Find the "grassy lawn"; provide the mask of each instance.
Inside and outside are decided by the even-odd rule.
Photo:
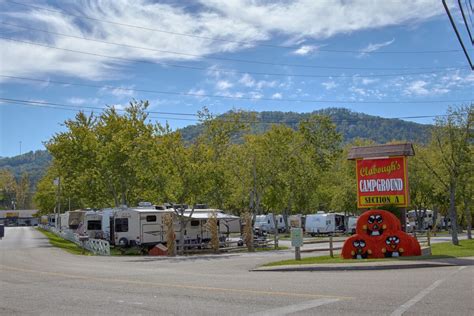
[[[62,249],[72,254],[81,255],[83,254],[88,255],[92,255],[89,251],[85,250],[78,246],[74,243],[64,239],[46,230],[39,228],[38,227],[38,231],[42,232],[46,237],[48,237],[50,243],[54,246]],[[82,252],[85,251],[84,253]]]
[[[337,255],[333,259],[329,256],[309,257],[303,258],[299,261],[292,259],[268,263],[262,266],[298,265],[301,264],[321,264],[344,263],[356,263],[367,262],[386,261],[409,260],[424,260],[448,258],[463,257],[467,257],[474,256],[474,240],[460,240],[460,246],[455,246],[450,243],[452,242],[438,243],[432,245],[432,256],[402,257],[398,258],[376,259],[367,259],[359,260],[343,259]]]

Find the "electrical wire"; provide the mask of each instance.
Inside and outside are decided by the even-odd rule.
[[[224,61],[238,62],[243,63],[258,64],[276,66],[306,68],[327,69],[350,70],[404,70],[427,69],[445,69],[449,70],[458,69],[469,69],[466,67],[399,67],[398,68],[392,67],[347,67],[335,66],[313,65],[286,63],[278,63],[259,60],[255,60],[241,59],[200,55],[166,50],[162,50],[149,47],[145,47],[120,43],[111,42],[103,40],[78,36],[56,32],[15,24],[4,22],[0,22],[1,24],[27,30],[45,33],[69,38],[73,38],[87,41],[123,47],[143,50],[168,54],[174,55],[191,57],[200,59]]]
[[[238,100],[266,101],[283,102],[315,103],[351,104],[420,104],[443,103],[455,103],[472,102],[472,99],[454,100],[440,100],[422,101],[414,100],[416,101],[396,100],[386,101],[382,100],[372,101],[362,101],[340,100],[322,100],[300,99],[291,99],[285,98],[277,99],[261,97],[230,96],[224,95],[206,94],[183,92],[178,92],[158,90],[150,90],[146,89],[130,88],[108,85],[98,85],[65,81],[51,80],[14,76],[0,74],[0,77],[5,78],[13,79],[36,82],[40,82],[52,84],[76,86],[83,87],[103,89],[117,89],[125,91],[130,91],[147,93],[194,97],[201,98],[214,98]]]
[[[202,39],[221,42],[235,43],[236,44],[257,46],[275,48],[296,49],[300,47],[292,45],[290,45],[257,44],[253,42],[245,41],[240,41],[217,38],[176,32],[160,29],[130,24],[114,21],[110,21],[72,13],[62,10],[56,10],[39,6],[24,3],[15,1],[6,0],[5,2],[31,8],[72,16],[77,18],[86,19],[93,21],[132,28],[156,32],[168,34]],[[367,52],[364,54],[420,54],[443,53],[456,53],[461,50],[432,50],[430,51],[381,51]],[[321,48],[317,50],[321,52],[340,53],[349,53],[353,54],[355,53],[359,54],[364,52],[357,50],[338,50]]]
[[[80,108],[75,108],[75,106],[64,104],[51,102],[41,101],[24,100],[8,98],[0,98],[0,101],[12,104],[18,104],[37,107],[42,107],[54,109],[68,110],[77,112],[84,111]],[[376,120],[387,120],[396,119],[400,120],[407,119],[421,119],[443,117],[448,115],[420,115],[418,116],[409,116],[385,118],[380,117],[376,117],[352,119],[338,119],[340,120],[331,119],[333,123],[368,122]],[[269,121],[265,120],[261,121],[253,120],[254,121],[246,120],[241,120],[242,123],[255,124],[296,124],[300,122],[300,120],[292,121]],[[155,119],[187,121],[202,122],[203,120],[198,118],[196,119],[184,118],[164,117],[148,116],[147,118]],[[86,107],[89,112],[93,112],[92,109],[105,110],[108,108],[92,107]],[[198,116],[197,114],[187,113],[178,113],[181,115],[189,115]],[[160,113],[164,112],[145,111],[147,114]],[[229,120],[221,120],[225,122],[234,122]],[[117,111],[126,111],[124,110],[114,109]]]
[[[194,70],[210,72],[228,73],[237,74],[245,74],[261,76],[299,77],[312,78],[351,78],[355,75],[323,75],[301,74],[270,73],[266,72],[238,71],[238,70],[215,68],[173,64],[164,62],[156,61],[156,62],[145,60],[137,60],[121,57],[112,56],[89,52],[80,51],[71,49],[58,47],[39,43],[0,36],[1,38],[15,42],[59,50],[80,54],[129,62],[136,63],[140,63],[166,66],[175,68],[179,68],[189,70]],[[441,70],[437,71],[415,72],[405,73],[383,74],[365,74],[359,76],[366,77],[397,77],[432,74],[439,73],[444,73],[448,70]]]

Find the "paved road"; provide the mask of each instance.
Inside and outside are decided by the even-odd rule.
[[[248,272],[254,267],[265,262],[292,257],[291,252],[263,253],[177,258],[75,256],[50,246],[42,234],[31,228],[7,228],[6,238],[0,241],[0,315],[28,314],[65,315],[131,314],[136,315],[325,315],[400,315],[404,312],[408,315],[474,315],[473,290],[474,266],[464,266],[407,270],[320,272]]]

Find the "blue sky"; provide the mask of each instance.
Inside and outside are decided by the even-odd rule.
[[[308,112],[328,107],[343,107],[359,112],[386,117],[402,117],[444,114],[448,106],[469,103],[474,99],[474,74],[469,67],[440,1],[426,0],[403,1],[399,0],[376,1],[366,0],[324,1],[305,0],[285,1],[210,0],[206,1],[81,1],[0,1],[0,97],[1,141],[0,156],[13,156],[23,152],[45,148],[42,143],[63,129],[62,123],[87,107],[101,108],[111,104],[121,109],[132,98],[151,101],[150,111],[163,112],[195,113],[205,105],[216,115],[234,108],[260,111],[269,110]],[[179,116],[152,113],[152,121],[167,122],[175,129],[193,123],[194,116]],[[464,27],[454,1],[449,1],[458,26]],[[422,123],[432,123],[432,118],[410,120]]]

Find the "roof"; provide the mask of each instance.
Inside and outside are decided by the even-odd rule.
[[[353,160],[361,158],[375,158],[380,157],[403,156],[414,156],[415,154],[414,149],[412,143],[402,143],[400,144],[388,144],[382,145],[364,146],[352,147],[349,152],[348,157],[349,160]]]

